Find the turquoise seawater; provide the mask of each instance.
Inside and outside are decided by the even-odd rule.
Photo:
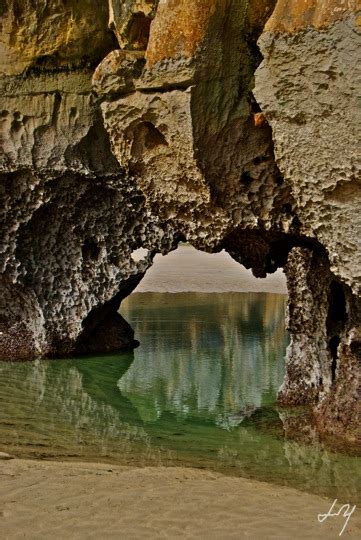
[[[335,452],[322,446],[313,427],[309,424],[307,411],[279,409],[275,404],[277,392],[284,375],[284,355],[288,340],[284,321],[285,297],[281,295],[254,293],[207,294],[203,293],[140,293],[129,296],[120,311],[133,327],[140,346],[132,352],[109,356],[20,363],[0,363],[0,449],[17,456],[41,459],[73,459],[135,465],[193,466],[290,486],[355,503],[360,499],[360,458]]]

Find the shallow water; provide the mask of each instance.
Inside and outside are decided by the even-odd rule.
[[[122,313],[132,325],[141,344],[134,352],[104,357],[21,363],[0,363],[0,449],[22,457],[93,460],[135,465],[184,465],[210,469],[234,475],[254,478],[290,486],[351,502],[359,501],[360,475],[360,459],[323,449],[307,419],[306,411],[286,411],[275,406],[276,395],[283,378],[285,349],[288,337],[284,329],[285,297],[281,295],[253,293],[184,293],[178,294],[144,293],[130,296],[122,307]],[[307,439],[307,444],[294,441],[295,432],[299,441],[301,431]]]

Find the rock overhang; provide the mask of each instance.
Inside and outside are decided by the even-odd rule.
[[[279,399],[284,403],[311,403],[322,429],[354,438],[356,431],[360,313],[358,228],[359,184],[357,173],[353,58],[357,46],[356,2],[277,1],[211,0],[145,0],[109,1],[110,9],[102,7],[97,21],[87,21],[96,4],[88,0],[70,4],[70,18],[54,18],[55,50],[46,41],[52,26],[44,11],[31,28],[29,44],[24,43],[24,25],[12,50],[6,38],[8,76],[3,78],[4,159],[2,180],[4,201],[3,285],[8,299],[1,320],[7,338],[2,349],[13,355],[56,355],[118,348],[132,344],[131,329],[116,315],[120,300],[135,287],[157,251],[166,253],[185,237],[202,250],[214,251],[226,247],[233,257],[261,275],[285,264],[289,282],[289,327],[293,338],[287,356],[287,376]],[[12,2],[8,2],[5,23],[11,32],[15,21]],[[141,247],[149,250],[146,259],[136,262],[131,254]],[[346,317],[341,322],[332,306],[342,304]],[[25,3],[16,23],[24,22],[29,5]],[[255,44],[268,18],[268,22],[259,43],[264,60]],[[90,82],[93,66],[103,57],[93,76],[93,92]],[[85,17],[80,21],[77,10],[84,3]],[[36,49],[32,36],[42,36]],[[108,25],[117,37],[118,45],[110,35]],[[60,3],[51,7],[59,15]]]

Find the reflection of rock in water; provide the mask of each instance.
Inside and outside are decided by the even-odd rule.
[[[298,409],[296,416],[292,411],[283,411],[279,414],[283,424],[285,437],[284,446],[284,455],[291,469],[301,476],[308,478],[308,483],[304,487],[306,490],[317,484],[322,487],[329,485],[332,486],[341,486],[346,483],[345,488],[349,488],[349,494],[354,504],[361,500],[359,477],[359,462],[355,459],[348,460],[347,467],[341,465],[341,459],[337,459],[333,451],[326,448],[326,443],[321,439],[311,412],[305,410],[303,415]],[[347,450],[351,450],[350,444]]]
[[[279,416],[282,422],[284,431],[285,439],[288,440],[303,444],[314,445],[320,445],[320,436],[316,426],[315,421],[311,412],[308,408],[303,411],[297,411],[297,415],[291,410],[283,409],[285,410],[279,411]]]
[[[360,503],[359,460],[334,453],[321,448],[319,444],[307,445],[278,437],[267,435],[267,431],[263,432],[260,438],[260,430],[255,431],[253,427],[243,425],[234,433],[238,433],[238,445],[222,444],[218,450],[218,457],[224,464],[228,463],[232,470],[245,477],[257,478],[283,485],[292,485],[297,488],[305,491],[317,493],[331,498],[338,497],[341,501],[355,504]]]
[[[274,399],[283,377],[283,357],[286,340],[284,322],[285,297],[281,295],[249,293],[199,294],[171,294],[141,293],[129,298],[122,311],[135,328],[141,347],[136,350],[134,363],[119,381],[118,385],[123,394],[128,397],[137,408],[143,420],[155,421],[164,411],[171,411],[183,416],[208,416],[215,420],[218,425],[227,428],[237,425],[252,411],[261,406],[269,395]],[[146,317],[141,311],[143,304],[147,306]]]
[[[129,311],[142,342],[134,362],[132,355],[51,362],[41,361],[25,364],[0,364],[0,443],[5,450],[15,455],[65,458],[70,456],[86,460],[114,461],[123,464],[196,466],[293,486],[345,500],[356,500],[358,463],[354,458],[325,452],[319,447],[304,449],[296,442],[285,442],[283,426],[279,416],[272,406],[283,371],[282,355],[284,350],[283,303],[275,297],[266,301],[268,317],[263,314],[262,295],[236,295],[166,296],[164,306],[154,296],[152,303],[146,295],[139,295],[133,309]]]
[[[306,407],[303,409],[283,409],[278,413],[283,425],[285,439],[302,445],[313,446],[326,451],[336,451],[356,456],[361,456],[361,449],[359,444],[354,444],[350,442],[345,443],[343,440],[330,437],[326,437],[319,431],[317,422],[310,408]]]
[[[50,362],[38,361],[16,365],[16,373],[12,364],[4,363],[0,364],[0,399],[4,423],[0,426],[2,442],[6,442],[9,435],[5,426],[12,424],[11,440],[17,439],[21,446],[34,447],[46,455],[55,451],[57,455],[85,454],[91,450],[102,457],[115,452],[130,453],[133,441],[141,441],[145,448],[149,445],[149,438],[141,427],[122,420],[122,411],[109,404],[109,396],[102,396],[102,384],[98,384],[92,389],[92,377],[96,379],[94,360],[89,360],[89,367],[84,360],[75,362]],[[112,359],[101,358],[98,367],[99,381],[107,375],[100,370],[116,370],[119,376],[129,364],[129,360],[125,363],[118,358]],[[98,388],[98,393],[92,396],[92,391]],[[115,388],[116,377],[112,381]],[[103,391],[108,389],[106,383]]]
[[[229,428],[235,427],[241,424],[245,418],[250,418],[257,409],[257,407],[255,406],[246,405],[243,409],[240,410],[237,414],[229,415],[228,414],[226,418],[219,421],[217,423],[220,427]]]

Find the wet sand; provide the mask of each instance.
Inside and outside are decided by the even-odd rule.
[[[286,540],[337,539],[346,518],[334,517],[321,524],[317,520],[317,514],[327,512],[331,505],[329,500],[297,491],[247,479],[227,477],[210,472],[183,468],[142,468],[111,466],[100,464],[14,460],[0,462],[0,538],[5,539],[104,539],[171,539],[175,538],[224,540],[241,538]],[[361,537],[360,511],[356,510],[341,538],[354,539]]]
[[[168,292],[172,293],[187,292],[263,292],[287,294],[286,280],[283,271],[279,270],[263,279],[255,278],[251,272],[235,261],[224,251],[217,254],[209,254],[198,251],[191,246],[183,245],[166,256],[156,255],[153,266],[148,271],[142,281],[134,292]]]

